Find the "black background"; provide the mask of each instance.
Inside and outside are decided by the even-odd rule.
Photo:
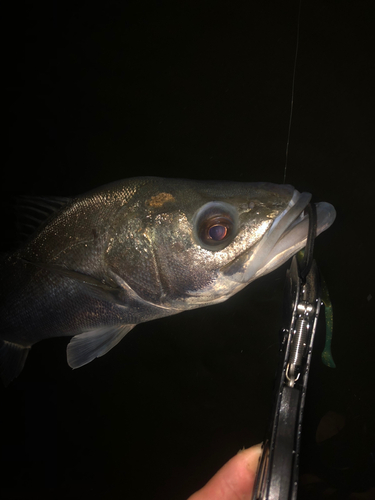
[[[5,14],[3,121],[9,133],[1,177],[3,199],[12,194],[75,195],[119,178],[143,175],[283,183],[299,5],[297,1],[235,2],[209,1],[107,1],[99,5],[92,2],[16,2]],[[66,339],[52,339],[33,346],[22,375],[7,390],[1,389],[1,498],[186,499],[239,449],[262,441],[270,409],[286,264],[225,303],[137,326],[114,350],[87,366],[73,372],[65,362]],[[301,3],[300,32],[290,144],[286,181],[301,191],[313,192],[315,201],[330,201],[337,210],[337,222],[316,241],[316,259],[328,285],[334,309],[333,353],[337,368],[329,369],[319,361],[324,328],[321,324],[310,378],[304,422],[299,499],[358,498],[353,492],[370,492],[374,470],[374,214],[374,108],[374,3],[369,1],[318,1]],[[321,427],[325,441],[317,443],[315,434],[322,419],[332,424]],[[9,209],[2,210],[3,228],[8,221]]]

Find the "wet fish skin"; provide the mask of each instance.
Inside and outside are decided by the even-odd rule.
[[[42,339],[59,336],[73,336],[67,348],[68,364],[75,369],[104,354],[115,345],[138,323],[226,300],[254,279],[280,265],[305,244],[302,236],[286,241],[297,228],[302,235],[304,220],[295,221],[311,197],[306,193],[300,194],[291,186],[266,183],[245,183],[140,177],[120,181],[101,187],[70,201],[51,216],[22,247],[0,263],[0,359],[2,380],[6,385],[21,372],[31,346]],[[318,210],[318,232],[332,224],[335,214],[332,205],[322,204],[320,220]],[[291,232],[289,224],[297,224]],[[225,233],[224,239],[215,240]]]

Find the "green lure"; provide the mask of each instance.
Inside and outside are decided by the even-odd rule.
[[[331,350],[331,346],[333,331],[333,314],[332,305],[326,283],[322,275],[321,276],[321,299],[325,307],[326,336],[325,346],[323,351],[321,355],[322,360],[325,365],[331,368],[335,368],[336,366],[332,356]]]
[[[331,347],[333,332],[333,312],[332,305],[329,294],[327,285],[322,275],[320,273],[321,285],[321,300],[325,307],[325,313],[326,335],[325,345],[323,351],[321,355],[322,363],[331,368],[336,368],[336,365],[333,359],[331,351]],[[304,249],[297,253],[298,260],[301,264],[304,254]]]

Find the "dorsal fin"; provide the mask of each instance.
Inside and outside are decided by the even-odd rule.
[[[14,207],[16,212],[17,226],[17,230],[19,241],[23,242],[27,239],[44,223],[55,213],[62,207],[68,204],[72,200],[69,198],[53,196],[52,197],[32,196],[19,196],[15,198]]]

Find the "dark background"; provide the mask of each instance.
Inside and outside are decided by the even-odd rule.
[[[5,15],[3,123],[9,131],[1,177],[3,200],[14,194],[75,195],[116,179],[142,175],[247,181],[283,182],[299,5],[297,1],[237,2],[209,1],[108,1],[98,5],[93,2],[14,2]],[[73,372],[66,363],[67,338],[45,341],[33,346],[22,375],[7,390],[1,389],[1,499],[72,498],[184,500],[211,477],[238,450],[263,440],[270,409],[286,265],[256,282],[225,303],[137,326],[114,350],[87,366]],[[329,201],[337,208],[337,219],[332,228],[317,239],[315,257],[329,287],[334,310],[333,353],[337,369],[329,369],[319,361],[325,326],[321,321],[309,383],[303,430],[299,499],[373,498],[374,454],[374,352],[374,190],[375,186],[374,113],[374,3],[370,1],[319,1],[301,2],[300,32],[290,144],[286,181],[301,191],[313,192],[315,201]],[[4,245],[8,240],[9,205],[2,209]],[[367,491],[367,497],[353,494]]]

